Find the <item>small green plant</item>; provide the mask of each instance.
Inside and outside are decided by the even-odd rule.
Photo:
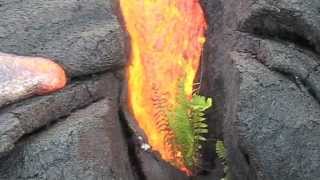
[[[229,169],[229,168],[226,161],[227,156],[224,144],[224,142],[220,140],[219,139],[216,143],[216,151],[218,158],[222,160],[223,161],[224,171],[225,176],[220,180],[230,180]]]
[[[202,96],[197,93],[193,93],[192,98],[189,98],[185,92],[184,81],[180,81],[178,91],[177,100],[177,104],[175,108],[170,112],[168,116],[169,122],[169,126],[174,134],[175,136],[175,143],[174,143],[181,152],[185,164],[189,169],[193,169],[197,164],[199,157],[199,152],[201,148],[201,141],[205,141],[206,139],[204,136],[204,134],[208,133],[208,126],[206,122],[204,117],[205,113],[204,112],[212,106],[212,98],[207,98]]]

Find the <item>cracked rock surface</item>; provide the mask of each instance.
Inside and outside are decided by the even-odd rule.
[[[48,129],[42,129],[40,133],[35,134],[21,141],[14,151],[8,156],[1,159],[0,168],[0,179],[10,180],[41,179],[62,179],[75,180],[82,179],[86,180],[91,179],[117,179],[130,180],[134,177],[130,165],[127,154],[127,148],[121,130],[119,132],[120,124],[117,120],[117,107],[114,99],[103,99],[95,103],[70,115],[66,119],[62,119],[57,123]]]
[[[13,107],[9,107],[2,112],[0,116],[0,143],[0,156],[7,153],[9,151],[14,147],[15,142],[25,135],[31,133],[35,130],[47,125],[59,119],[70,115],[73,111],[89,105],[92,103],[105,97],[113,97],[118,94],[119,84],[116,78],[111,74],[106,74],[98,77],[74,82],[61,91],[47,96],[33,98],[14,105]]]
[[[276,1],[268,0],[204,0],[203,4],[209,18],[210,27],[209,32],[214,36],[209,36],[205,56],[208,64],[205,68],[205,75],[203,91],[206,95],[213,96],[216,103],[215,110],[209,113],[209,123],[213,138],[224,138],[228,154],[228,161],[233,179],[242,180],[317,180],[320,176],[320,131],[319,66],[320,60],[319,56],[320,14],[319,10],[320,1],[314,0],[307,1],[299,0],[280,0]]]
[[[39,96],[20,101],[0,109],[0,180],[26,179],[34,180],[55,179],[190,179],[155,158],[152,153],[146,153],[136,147],[120,125],[119,110],[119,100],[122,78],[119,70],[125,65],[124,36],[113,10],[114,0],[0,0],[0,52],[12,53],[28,56],[43,56],[54,60],[65,68],[70,78],[68,86],[60,91],[46,96]],[[226,144],[230,172],[234,180],[318,180],[320,176],[320,49],[320,0],[202,0],[209,24],[207,40],[203,58],[205,62],[202,89],[203,95],[212,96],[215,102],[215,108],[208,113],[210,133],[208,140],[223,138]],[[210,148],[204,148],[206,164],[216,160],[211,143]],[[204,174],[194,179],[219,179],[216,175],[212,176]],[[223,173],[217,169],[217,174]]]
[[[0,14],[2,18],[0,30],[0,50],[3,52],[12,53],[29,56],[41,56],[50,58],[63,65],[71,77],[89,75],[95,73],[101,72],[123,66],[125,62],[124,56],[122,31],[112,8],[114,1],[110,0],[54,0],[50,1],[44,0],[30,0],[26,1],[14,0],[0,0]]]
[[[129,158],[128,149],[118,115],[120,89],[122,76],[119,70],[125,65],[124,50],[124,35],[113,10],[114,0],[55,0],[51,1],[41,0],[22,1],[18,0],[0,0],[0,52],[10,53],[27,56],[36,56],[45,57],[53,60],[64,67],[70,79],[67,87],[55,93],[49,95],[32,97],[12,104],[0,109],[0,180],[31,179],[35,180],[48,179],[119,179],[130,180],[135,178]]]

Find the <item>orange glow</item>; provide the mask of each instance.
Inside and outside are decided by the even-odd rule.
[[[39,57],[31,57],[19,56],[10,54],[0,53],[0,59],[1,61],[0,66],[8,66],[16,76],[31,76],[39,80],[39,84],[35,93],[38,95],[42,95],[50,93],[56,91],[65,87],[67,81],[67,77],[65,72],[62,67],[51,60]]]
[[[202,9],[198,0],[120,0],[120,5],[126,28],[130,36],[131,44],[130,64],[127,69],[128,83],[128,92],[129,106],[138,124],[144,131],[153,150],[160,153],[161,158],[188,174],[192,173],[185,165],[178,149],[174,149],[170,141],[174,138],[173,134],[168,126],[167,114],[169,109],[175,106],[178,82],[182,77],[186,77],[185,88],[187,94],[191,96],[193,88],[193,82],[199,67],[201,54],[205,40],[204,34],[207,27]]]

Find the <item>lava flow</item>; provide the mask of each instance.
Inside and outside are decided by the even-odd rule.
[[[184,85],[186,93],[190,96],[192,95],[194,81],[200,65],[200,60],[203,47],[205,40],[204,34],[207,26],[199,0],[120,0],[120,5],[126,29],[130,37],[131,48],[130,63],[127,70],[128,88],[128,99],[129,107],[138,124],[144,131],[153,150],[159,152],[162,158],[174,166],[188,174],[192,173],[190,168],[186,166],[181,156],[181,152],[172,145],[173,134],[168,125],[167,112],[175,106],[178,84],[181,78],[185,78]]]
[[[23,90],[24,88],[23,86],[27,84],[29,85],[33,83],[36,87],[32,90],[34,94],[41,95],[48,94],[56,91],[65,87],[67,82],[67,78],[66,73],[63,68],[52,60],[40,57],[30,57],[13,55],[13,54],[0,53],[0,76],[1,74],[0,80],[3,82],[0,82],[4,84],[12,82],[25,82],[26,84],[17,84],[16,86],[20,86],[19,90]],[[10,88],[9,86],[5,88]],[[29,91],[25,93],[30,93]]]

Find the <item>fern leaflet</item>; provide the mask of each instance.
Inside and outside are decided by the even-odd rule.
[[[178,89],[177,104],[173,111],[169,113],[168,117],[169,121],[169,125],[175,136],[175,146],[181,151],[184,162],[188,168],[193,169],[197,164],[199,156],[199,151],[201,147],[201,142],[206,140],[204,136],[208,131],[208,126],[205,121],[204,115],[204,111],[212,106],[212,99],[201,96],[196,93],[193,94],[191,98],[186,95],[184,85],[184,81],[180,81]]]

